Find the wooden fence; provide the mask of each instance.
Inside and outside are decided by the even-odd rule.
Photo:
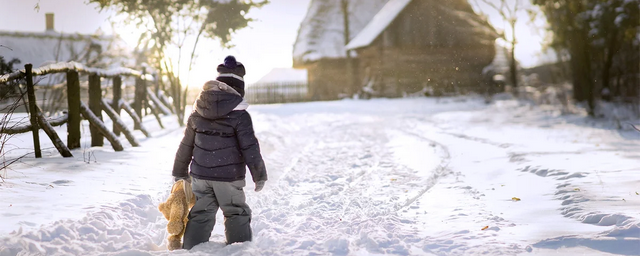
[[[134,129],[141,130],[146,137],[151,136],[142,123],[143,109],[150,109],[163,129],[160,114],[169,115],[174,113],[169,100],[162,94],[157,94],[147,87],[148,83],[154,81],[153,76],[146,74],[145,70],[139,71],[127,68],[118,68],[107,70],[86,67],[80,63],[70,62],[53,64],[39,68],[33,69],[31,64],[24,65],[26,69],[0,76],[0,85],[11,81],[24,78],[26,81],[30,121],[28,125],[17,127],[1,128],[0,133],[13,134],[32,131],[33,135],[35,154],[36,158],[41,158],[41,153],[38,129],[43,129],[63,157],[72,157],[70,149],[80,148],[81,130],[81,116],[90,122],[91,146],[103,146],[104,137],[108,140],[115,151],[122,151],[123,147],[118,137],[122,132],[132,146],[136,147],[140,145],[130,130],[120,118],[120,110],[123,109],[134,120]],[[66,73],[67,112],[64,116],[53,119],[47,119],[36,103],[33,77],[56,73]],[[132,105],[122,99],[122,77],[136,77],[134,101]],[[102,97],[101,78],[113,78],[113,97],[110,101]],[[80,74],[88,75],[89,92],[88,105],[82,101],[80,95]],[[67,144],[63,144],[53,127],[67,123]],[[104,125],[102,117],[103,110],[113,120],[112,132]]]
[[[301,102],[309,100],[307,83],[298,82],[296,83],[281,83],[259,84],[255,84],[247,87],[245,97],[249,103],[256,104],[286,103],[291,102]]]

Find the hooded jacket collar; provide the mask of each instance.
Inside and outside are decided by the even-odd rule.
[[[245,110],[248,108],[248,104],[240,95],[236,90],[224,83],[216,80],[212,80],[205,83],[202,90],[199,95],[194,104],[194,110],[202,116],[208,119],[216,119],[224,116],[235,110]]]

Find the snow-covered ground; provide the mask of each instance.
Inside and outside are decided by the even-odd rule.
[[[173,157],[183,131],[169,117],[165,117],[166,130],[160,130],[152,117],[145,120],[154,137],[146,139],[138,132],[143,145],[138,148],[126,147],[125,152],[113,152],[110,147],[88,148],[89,138],[83,139],[84,149],[74,150],[74,159],[62,159],[49,147],[44,159],[25,158],[1,175],[6,178],[0,185],[0,255],[33,254],[58,255],[375,255],[386,254],[419,255],[640,255],[640,151],[640,133],[629,130],[616,130],[581,115],[561,115],[556,107],[531,107],[513,100],[503,100],[487,106],[481,98],[436,98],[358,100],[253,106],[249,108],[268,169],[270,179],[261,193],[246,189],[248,203],[253,211],[254,242],[225,246],[221,214],[209,243],[199,245],[190,251],[181,250],[170,252],[165,249],[166,221],[155,207],[169,195]],[[31,134],[14,137],[14,144],[30,148]]]

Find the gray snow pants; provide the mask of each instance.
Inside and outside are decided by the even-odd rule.
[[[243,188],[246,184],[244,180],[229,182],[214,181],[192,178],[192,189],[196,197],[196,202],[189,214],[183,241],[183,249],[190,249],[196,245],[201,243],[208,242],[215,223],[217,210],[221,207],[224,217],[226,244],[238,242],[252,241],[252,233],[250,225],[251,219],[251,211],[245,200],[245,196]]]

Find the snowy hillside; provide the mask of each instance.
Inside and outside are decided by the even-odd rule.
[[[341,1],[333,0],[312,0],[306,15],[300,26],[294,47],[293,52],[294,65],[318,60],[324,58],[335,58],[346,57],[344,37],[344,23],[343,15],[340,4]],[[350,39],[353,39],[368,23],[384,5],[389,0],[350,0],[349,5]]]
[[[37,160],[30,156],[3,173],[4,181],[0,182],[0,255],[33,254],[60,255],[377,255],[385,254],[406,255],[640,255],[640,189],[638,185],[640,150],[640,133],[630,130],[614,130],[582,115],[561,115],[558,107],[533,107],[514,100],[501,100],[486,106],[482,98],[434,98],[355,100],[253,106],[249,108],[269,173],[269,179],[263,191],[256,193],[250,183],[246,189],[247,201],[253,211],[254,242],[225,246],[221,212],[209,243],[199,245],[190,251],[170,251],[165,250],[166,221],[156,209],[158,203],[166,199],[172,181],[170,168],[183,131],[167,118],[168,129],[160,130],[151,118],[145,121],[154,132],[148,140],[137,134],[143,145],[138,148],[127,147],[124,152],[114,152],[108,147],[75,149],[73,159],[63,159],[53,153]],[[13,144],[29,149],[30,134],[14,137]]]

